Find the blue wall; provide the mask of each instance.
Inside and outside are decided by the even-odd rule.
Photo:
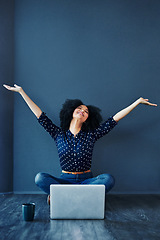
[[[128,105],[141,96],[149,98],[153,102],[159,103],[160,86],[159,82],[160,70],[160,31],[159,27],[160,17],[160,2],[148,0],[136,1],[78,0],[26,0],[15,0],[15,82],[21,86],[31,98],[55,123],[59,125],[59,111],[66,98],[79,98],[87,104],[92,104],[101,108],[104,120]],[[159,122],[159,109],[141,105],[136,108],[133,112],[120,122],[114,130],[96,143],[93,158],[92,170],[95,175],[106,172],[114,175],[116,179],[116,185],[112,192],[121,193],[149,193],[154,192],[159,194],[160,184],[160,164],[159,157],[160,153]],[[23,192],[40,191],[34,184],[34,177],[38,171],[47,172],[59,177],[60,171],[58,156],[55,144],[52,139],[37,122],[35,117],[20,97],[16,94],[15,99],[14,132],[14,192]]]
[[[14,47],[13,43],[14,37],[14,1],[8,0],[1,0],[0,3],[0,84],[0,142],[0,192],[13,192],[13,111],[14,101],[13,94],[8,94],[8,92],[3,88],[2,84],[4,83],[13,84],[14,64]]]

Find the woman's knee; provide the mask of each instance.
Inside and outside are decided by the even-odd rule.
[[[39,172],[35,177],[35,181],[36,185],[38,185],[43,182],[44,179],[46,174],[42,172]]]
[[[99,178],[101,178],[105,180],[106,182],[110,183],[111,186],[112,184],[112,188],[115,184],[115,179],[113,175],[109,174],[103,174],[99,175]]]

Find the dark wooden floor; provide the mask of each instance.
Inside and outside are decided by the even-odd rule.
[[[40,240],[48,240],[52,239],[59,240],[104,240],[160,240],[160,195],[107,195],[106,200],[105,220],[50,220],[49,215],[49,207],[46,203],[46,195],[17,195],[0,195],[0,240]],[[35,202],[36,206],[35,218],[33,222],[26,222],[22,220],[21,205],[25,202]]]

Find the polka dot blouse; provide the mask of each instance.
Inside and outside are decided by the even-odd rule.
[[[90,170],[92,161],[92,156],[94,145],[97,140],[105,135],[112,129],[117,125],[117,122],[111,117],[97,128],[91,131],[85,132],[81,130],[80,131],[76,136],[73,135],[70,130],[64,131],[59,127],[54,124],[47,116],[44,112],[43,112],[39,118],[38,121],[51,136],[54,140],[56,144],[57,147],[60,160],[60,164],[62,169],[63,170],[71,172],[78,172]]]

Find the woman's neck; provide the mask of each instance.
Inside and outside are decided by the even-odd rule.
[[[74,119],[74,117],[71,121],[69,129],[72,133],[73,135],[74,133],[74,137],[77,133],[78,134],[82,127],[82,122],[77,119]]]

